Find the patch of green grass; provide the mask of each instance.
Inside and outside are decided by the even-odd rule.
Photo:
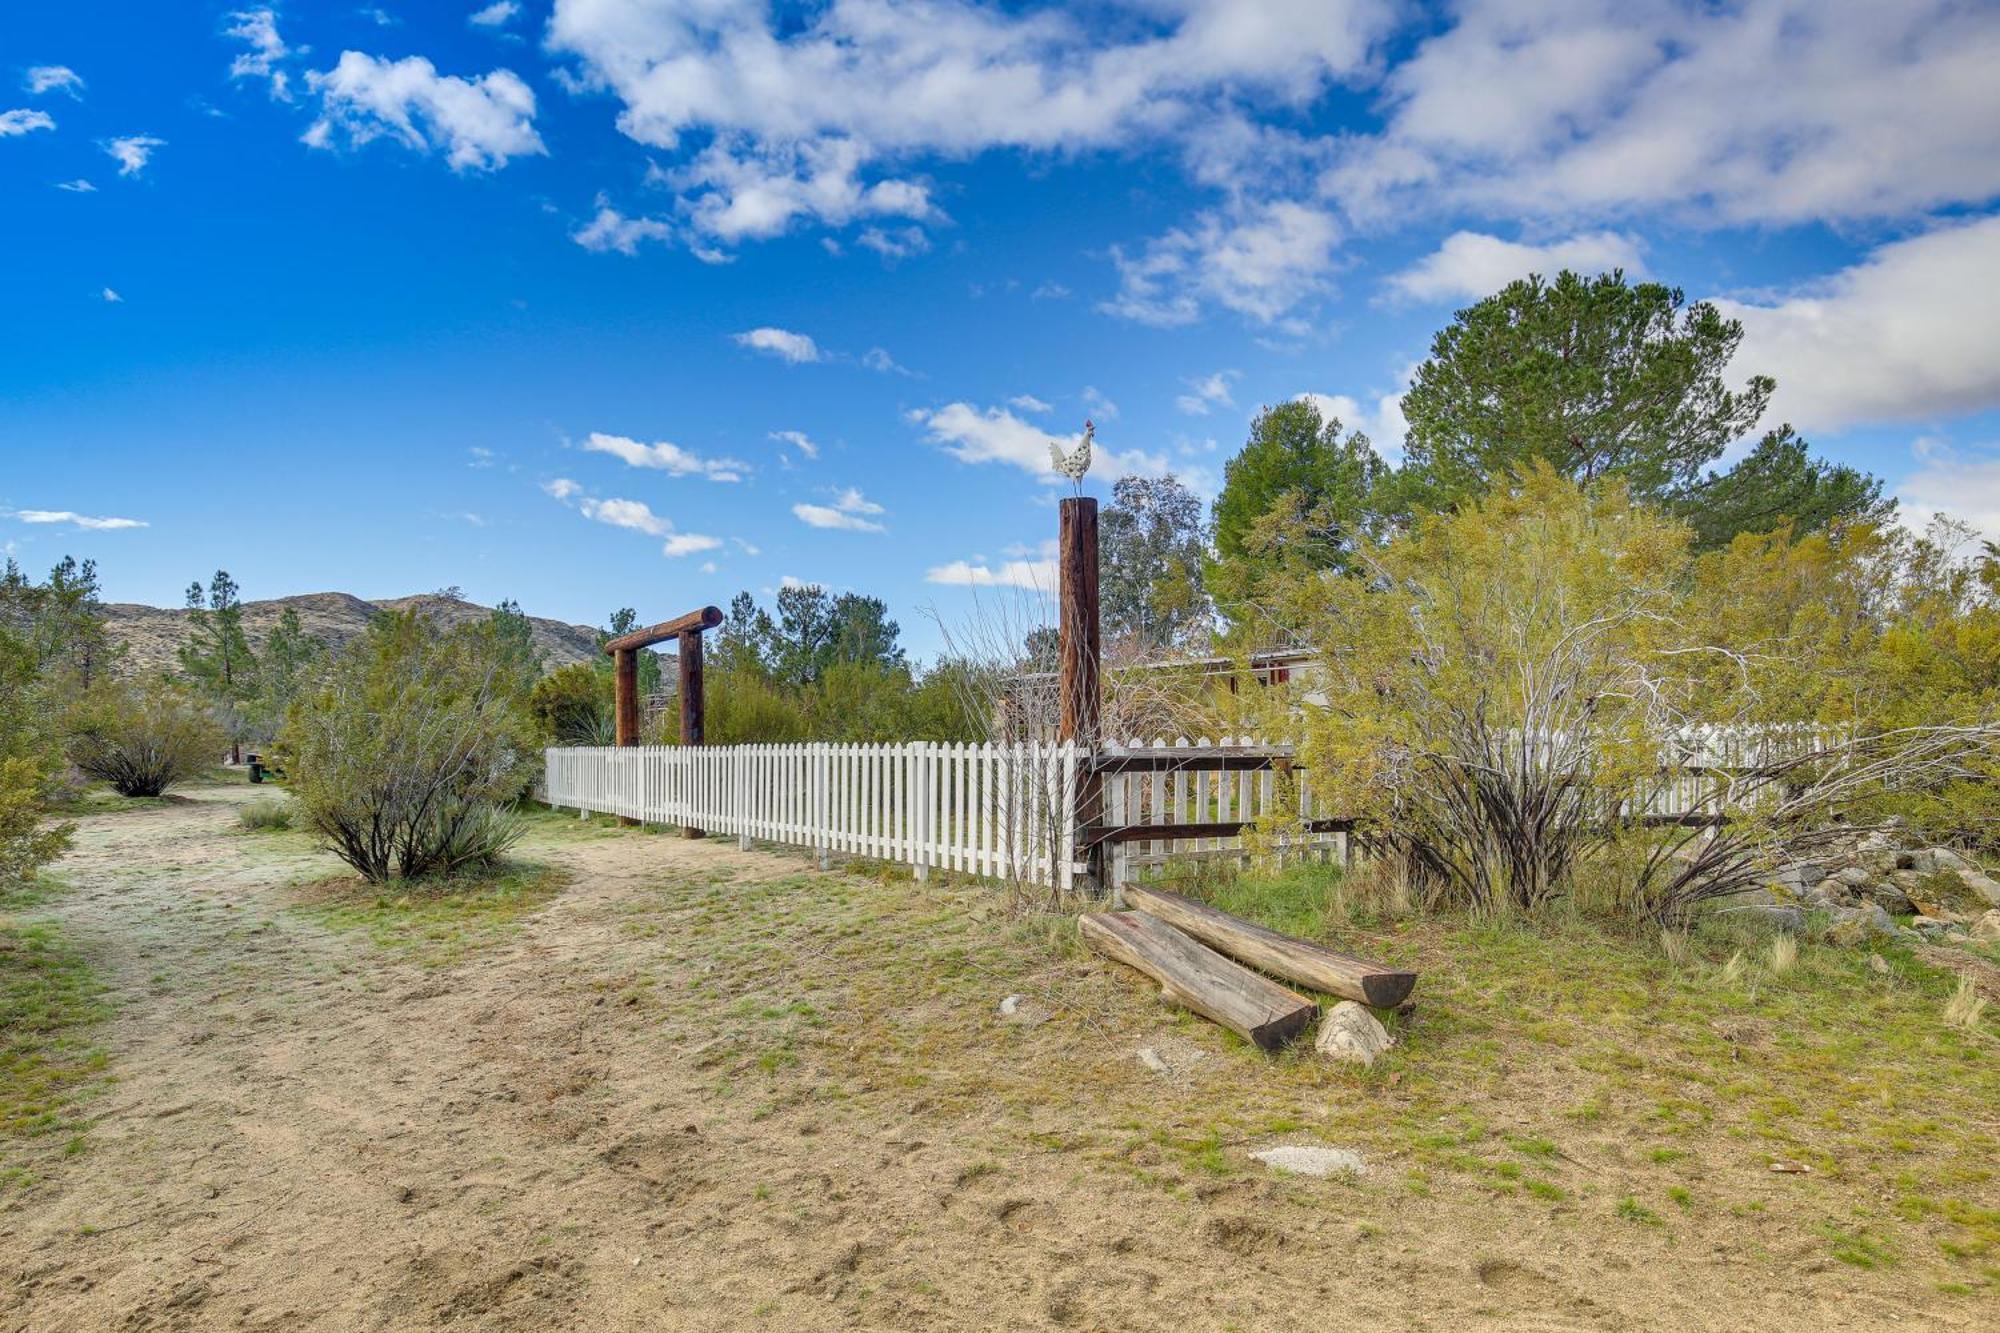
[[[507,937],[524,918],[546,904],[567,880],[567,872],[531,862],[506,862],[489,872],[443,877],[434,880],[372,884],[350,875],[301,886],[302,911],[332,929],[364,932],[375,946],[428,967],[445,966]]]
[[[1872,1270],[1888,1267],[1895,1263],[1895,1255],[1888,1245],[1879,1238],[1862,1232],[1850,1231],[1829,1224],[1823,1229],[1833,1256],[1838,1261],[1861,1269]]]
[[[87,962],[53,922],[25,919],[13,914],[46,901],[54,889],[46,883],[20,887],[0,897],[0,1137],[71,1133],[68,1156],[83,1151],[70,1110],[105,1069],[106,1054],[89,1043],[89,1028],[109,1012]]]
[[[1655,1211],[1639,1203],[1635,1197],[1627,1195],[1618,1201],[1614,1209],[1615,1215],[1621,1219],[1647,1225],[1660,1225],[1661,1219]]]

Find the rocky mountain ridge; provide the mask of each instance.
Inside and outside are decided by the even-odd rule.
[[[444,626],[485,619],[492,609],[444,594],[424,594],[370,601],[344,592],[322,592],[243,603],[244,634],[258,651],[287,608],[295,609],[306,633],[318,637],[336,650],[363,633],[371,620],[384,612],[416,609]],[[125,647],[127,668],[141,672],[172,670],[178,666],[178,651],[189,635],[188,611],[128,603],[105,605],[106,626],[113,641]],[[549,671],[574,662],[592,660],[598,655],[597,632],[593,627],[530,616],[533,640]]]

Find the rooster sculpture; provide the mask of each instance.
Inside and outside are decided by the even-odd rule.
[[[1091,464],[1094,433],[1094,423],[1087,418],[1080,442],[1075,450],[1066,454],[1058,441],[1050,440],[1050,454],[1052,467],[1059,474],[1069,479],[1073,484],[1076,494],[1082,495],[1082,481]]]

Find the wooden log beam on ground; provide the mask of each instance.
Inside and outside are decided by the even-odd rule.
[[[1318,1007],[1311,1001],[1235,963],[1158,918],[1136,912],[1084,914],[1078,918],[1081,936],[1091,948],[1158,981],[1167,997],[1250,1040],[1264,1050],[1276,1050],[1301,1033],[1315,1015]]]
[[[1417,973],[1379,965],[1268,929],[1179,894],[1135,884],[1125,886],[1122,893],[1128,906],[1180,929],[1201,942],[1233,958],[1300,985],[1378,1008],[1394,1008],[1408,997],[1417,979]]]

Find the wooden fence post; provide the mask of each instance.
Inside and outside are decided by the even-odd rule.
[[[1099,603],[1100,576],[1097,501],[1090,497],[1070,497],[1059,502],[1059,621],[1060,655],[1058,741],[1075,742],[1082,765],[1072,817],[1078,828],[1095,830],[1103,815],[1101,777],[1090,763],[1099,748],[1101,705],[1101,629]],[[1103,843],[1093,841],[1087,851],[1089,885],[1098,891],[1105,887]]]
[[[695,628],[681,630],[677,636],[678,658],[678,689],[680,741],[683,747],[701,747],[705,742],[705,707],[703,669],[702,630]],[[705,836],[704,829],[684,824],[681,831],[684,838],[700,838]]]

